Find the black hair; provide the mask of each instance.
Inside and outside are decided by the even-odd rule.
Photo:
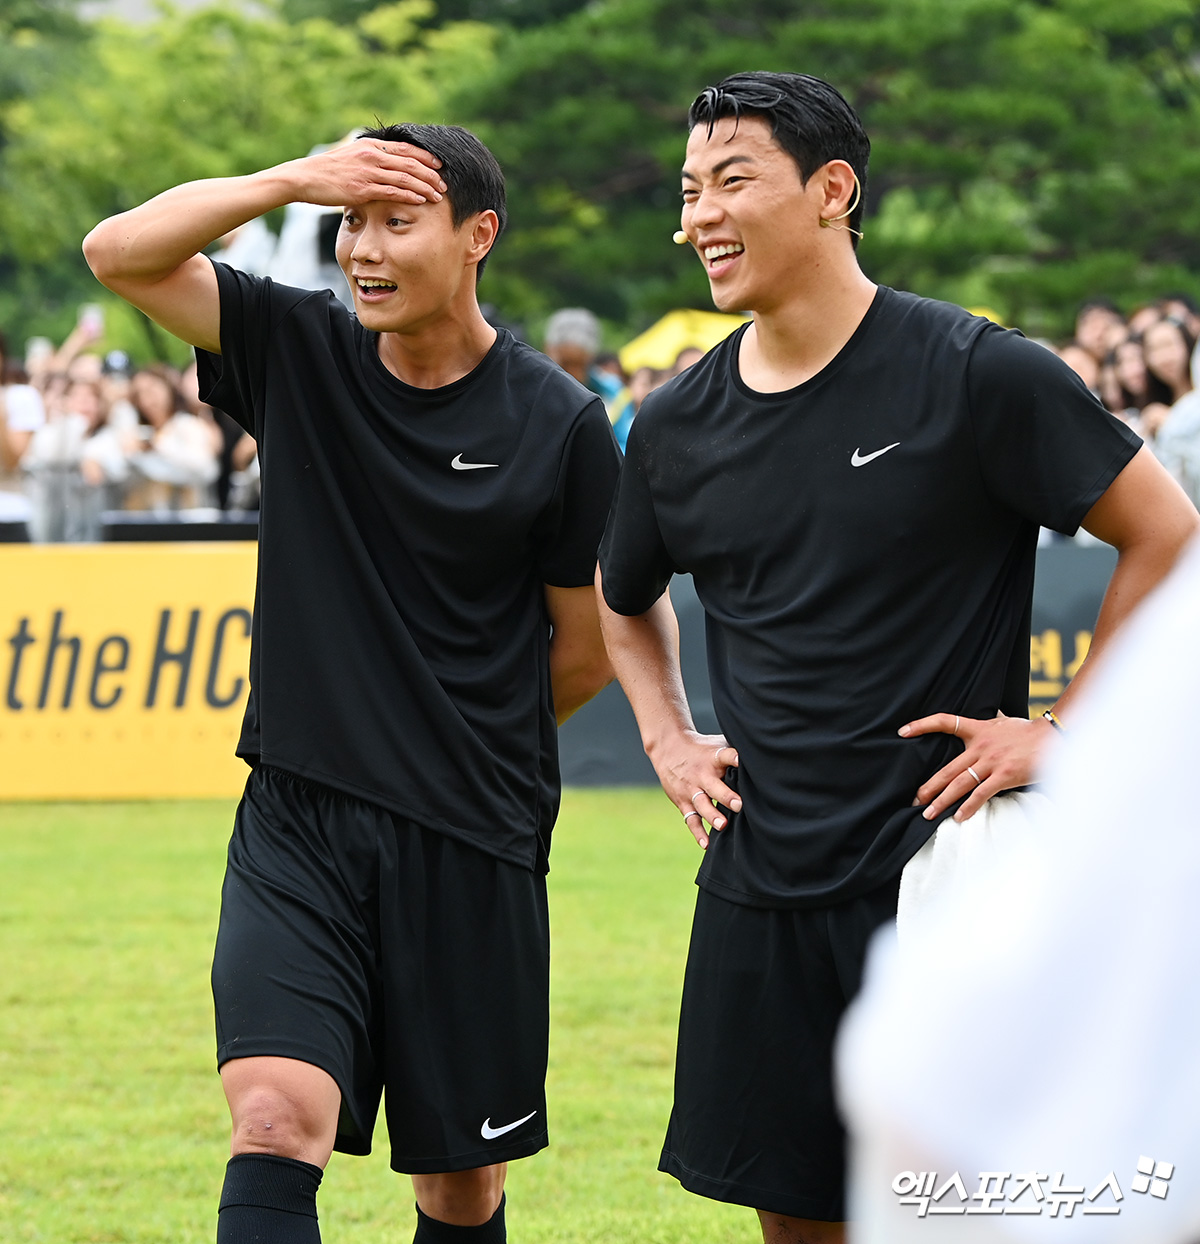
[[[1165,294],[1160,301],[1164,303],[1178,302],[1182,304],[1190,314],[1194,315],[1200,312],[1200,308],[1194,298],[1186,292],[1180,291]]]
[[[1087,312],[1095,310],[1102,310],[1116,315],[1124,320],[1118,308],[1110,298],[1103,296],[1094,296],[1087,299],[1080,304],[1076,313],[1076,321]]]
[[[504,175],[494,155],[474,134],[462,127],[430,124],[402,123],[391,125],[381,125],[361,131],[360,137],[398,143],[408,143],[432,154],[441,162],[440,174],[446,185],[453,225],[457,230],[468,217],[486,210],[494,211],[498,218],[497,239],[507,225],[507,214]],[[477,276],[482,274],[488,255],[478,263]]]
[[[1168,384],[1152,370],[1147,362],[1146,368],[1147,382],[1147,403],[1158,402],[1171,406],[1175,401],[1174,393]],[[1151,325],[1147,326],[1146,332],[1163,324],[1168,324],[1178,332],[1186,350],[1189,361],[1196,346],[1196,340],[1183,322],[1173,316],[1165,316]],[[1136,338],[1144,346],[1144,333]]]
[[[849,163],[858,178],[862,194],[846,222],[851,229],[860,230],[865,203],[870,143],[860,119],[840,92],[826,81],[806,74],[750,71],[732,75],[701,92],[688,111],[688,129],[706,124],[710,138],[717,122],[727,117],[759,116],[770,124],[773,140],[797,163],[803,185],[827,162],[838,158]],[[858,236],[851,234],[852,243],[857,246]]]

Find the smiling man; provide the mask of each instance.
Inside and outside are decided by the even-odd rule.
[[[1027,720],[1030,606],[1038,525],[1072,533],[1081,523],[1120,551],[1093,641],[1097,653],[1136,601],[1165,574],[1199,523],[1195,511],[1146,450],[1050,352],[961,309],[873,285],[855,259],[870,145],[855,112],[829,83],[800,74],[742,73],[704,91],[691,107],[683,186],[682,232],[704,264],[718,309],[752,312],[753,321],[647,400],[635,422],[600,557],[604,637],[661,782],[705,852],[682,1000],[674,1100],[661,1166],[694,1192],[757,1209],[765,1241],[823,1243],[844,1238],[843,1134],[832,1091],[832,1041],[857,986],[871,932],[896,914],[899,873],[947,814],[966,819],[996,793],[1028,783],[1053,723]],[[709,671],[721,736],[696,733],[679,672],[677,625],[665,588],[673,572],[690,572],[706,613]],[[1089,660],[1057,707],[1065,721]]]
[[[393,1168],[414,1177],[420,1244],[496,1244],[504,1239],[504,1165],[547,1144],[544,1086],[548,1025],[548,938],[544,873],[559,793],[555,718],[561,721],[609,681],[591,578],[620,458],[601,402],[546,358],[483,319],[475,285],[505,220],[504,182],[496,161],[471,133],[455,127],[411,125],[380,128],[335,149],[245,177],[188,183],[98,226],[84,243],[89,264],[105,284],[197,349],[204,398],[233,415],[259,442],[263,487],[249,701],[238,751],[252,766],[231,839],[213,973],[219,1064],[234,1128],[216,1235],[220,1244],[312,1244],[319,1239],[315,1193],[332,1150],[367,1154],[384,1090]],[[283,287],[211,262],[199,252],[238,225],[294,200],[344,208],[336,255],[353,291],[356,317],[331,294]]]

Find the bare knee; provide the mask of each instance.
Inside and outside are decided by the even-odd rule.
[[[845,1223],[794,1218],[759,1210],[758,1215],[762,1229],[764,1244],[843,1244],[845,1237]]]
[[[507,1164],[501,1164],[455,1172],[411,1176],[417,1201],[423,1213],[439,1221],[459,1226],[478,1226],[488,1221],[495,1213],[502,1197]]]
[[[292,1158],[325,1168],[332,1151],[340,1105],[340,1093],[330,1077],[311,1065],[280,1059],[245,1059],[225,1064],[221,1072],[232,1120],[231,1154],[257,1153]]]

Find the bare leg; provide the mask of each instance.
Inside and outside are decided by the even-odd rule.
[[[495,1165],[448,1173],[411,1175],[417,1201],[423,1213],[436,1220],[458,1226],[478,1226],[489,1221],[499,1207],[507,1169],[507,1162]]]
[[[760,1210],[758,1214],[765,1244],[845,1244],[845,1224],[789,1217]]]
[[[232,1119],[231,1155],[266,1154],[299,1160],[324,1169],[332,1153],[342,1098],[337,1084],[324,1070],[302,1061],[277,1057],[251,1057],[227,1061],[220,1072]]]

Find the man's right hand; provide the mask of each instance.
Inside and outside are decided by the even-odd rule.
[[[427,151],[407,143],[397,143],[374,139],[353,139],[339,144],[324,152],[294,160],[278,168],[295,184],[291,200],[336,207],[382,201],[416,204],[441,200],[447,188],[439,173],[441,162]]]
[[[215,353],[220,351],[220,319],[217,281],[211,263],[201,254],[206,247],[235,228],[274,209],[298,201],[336,207],[381,200],[415,205],[441,198],[445,189],[435,156],[409,144],[355,138],[323,152],[245,176],[198,181],[176,187],[131,210],[100,223],[84,241],[84,253],[98,280],[173,334],[192,345]]]
[[[648,753],[665,792],[679,810],[700,847],[707,848],[709,841],[704,825],[708,823],[717,832],[727,825],[726,817],[715,805],[720,804],[734,812],[741,811],[741,798],[725,781],[726,768],[738,766],[738,754],[722,735],[705,735],[689,730],[672,736],[669,741],[650,749]]]

